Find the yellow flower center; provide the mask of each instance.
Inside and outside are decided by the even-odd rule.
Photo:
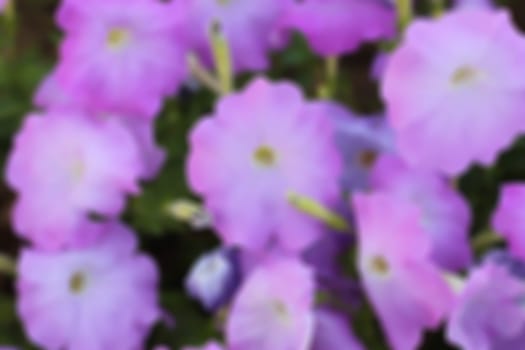
[[[110,48],[114,49],[118,49],[123,47],[129,42],[130,36],[129,30],[119,27],[117,27],[112,29],[108,32],[106,40],[107,40],[107,44]]]
[[[254,159],[256,162],[258,164],[265,167],[270,167],[274,165],[275,165],[277,158],[276,160],[277,157],[274,150],[270,147],[265,145],[262,145],[256,149],[253,155]]]
[[[365,150],[360,153],[358,157],[358,161],[360,165],[367,169],[371,168],[374,164],[376,160],[378,155],[376,151],[370,150]]]
[[[390,269],[389,265],[385,258],[381,256],[376,256],[371,259],[370,263],[370,267],[372,271],[378,275],[384,276],[388,274]]]
[[[454,71],[451,78],[451,82],[456,86],[460,85],[464,85],[472,82],[479,76],[479,72],[473,67],[468,65],[463,65]]]
[[[86,278],[85,274],[79,271],[78,270],[71,278],[69,282],[69,288],[72,294],[79,294],[81,293],[85,290],[86,286]]]
[[[76,183],[80,182],[84,175],[86,170],[85,165],[83,161],[79,159],[76,159],[71,165],[70,172],[72,180]]]
[[[290,322],[290,314],[286,306],[281,300],[276,299],[271,302],[271,307],[274,314],[277,318],[279,320],[286,324]]]

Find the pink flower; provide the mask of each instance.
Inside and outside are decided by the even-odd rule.
[[[173,3],[185,20],[185,35],[191,49],[198,53],[203,60],[208,64],[212,63],[210,32],[216,24],[225,37],[230,48],[234,67],[237,71],[254,70],[262,70],[267,68],[269,63],[269,53],[275,46],[282,46],[279,30],[279,23],[290,0],[261,0],[239,1],[224,0],[220,1],[214,0],[186,0]]]
[[[408,167],[401,159],[391,155],[383,155],[378,160],[372,172],[371,179],[373,189],[387,192],[399,198],[414,203],[421,211],[420,223],[431,241],[431,256],[436,263],[444,269],[457,270],[467,267],[472,261],[472,253],[469,241],[469,230],[471,222],[471,216],[468,204],[464,198],[456,191],[452,187],[449,180],[434,173]]]
[[[395,197],[382,194],[355,194],[354,199],[354,208],[357,220],[359,257],[358,267],[368,296],[382,324],[392,348],[396,350],[415,349],[421,341],[424,330],[436,329],[449,311],[453,298],[452,293],[440,271],[430,260],[430,239],[421,226],[420,212],[414,206]]]
[[[285,22],[288,27],[296,29],[304,35],[315,52],[322,56],[335,56],[355,51],[362,43],[394,37],[396,30],[396,15],[392,7],[375,0],[305,0],[300,2],[296,2],[295,6],[291,7]]]
[[[223,346],[218,343],[214,341],[211,341],[200,347],[185,347],[181,350],[224,350]]]
[[[525,285],[522,279],[513,276],[507,268],[493,262],[486,262],[471,273],[456,302],[447,327],[447,339],[465,350],[502,350],[521,349],[525,340],[525,313],[522,303],[525,296]]]
[[[57,79],[73,91],[76,96],[88,104],[113,113],[151,118],[159,111],[163,98],[175,92],[179,85],[186,77],[186,63],[184,49],[178,39],[179,21],[169,5],[157,0],[95,0],[87,2],[82,0],[65,0],[58,13],[57,20],[66,35],[60,50],[60,61],[57,71]]]
[[[509,249],[513,255],[525,260],[525,215],[523,215],[523,209],[525,205],[525,183],[515,183],[509,183],[503,186],[498,204],[492,218],[492,224],[497,233],[503,236],[508,243]]]
[[[157,145],[155,139],[154,120],[146,119],[136,115],[118,115],[97,106],[90,105],[80,99],[70,89],[59,82],[56,76],[56,72],[51,72],[43,81],[37,90],[34,99],[34,104],[38,107],[45,110],[63,110],[65,114],[74,111],[82,111],[96,119],[107,119],[112,118],[117,120],[128,129],[135,140],[141,156],[143,160],[143,169],[141,173],[141,179],[149,180],[155,177],[161,169],[166,159],[166,152]]]
[[[5,10],[6,9],[8,4],[9,4],[9,0],[0,0],[0,14],[2,14]]]
[[[325,106],[334,124],[336,144],[344,162],[342,178],[341,179],[342,189],[348,192],[359,190],[368,190],[370,187],[370,173],[376,160],[381,153],[391,153],[395,150],[392,130],[387,124],[385,119],[381,116],[357,116],[354,113],[335,103],[325,103]]]
[[[215,311],[229,302],[232,296],[240,283],[241,277],[238,255],[238,252],[230,249],[218,248],[200,256],[192,266],[185,280],[185,286],[188,293],[191,297],[199,301],[204,308],[209,311]]]
[[[139,192],[138,181],[141,167],[135,142],[127,130],[114,120],[96,121],[81,113],[52,112],[45,115],[32,115],[27,118],[15,139],[13,147],[7,163],[6,178],[9,186],[19,194],[13,214],[14,225],[17,232],[41,248],[48,249],[55,249],[78,243],[88,243],[96,235],[94,226],[98,226],[89,220],[91,214],[101,215],[106,218],[113,218],[119,215],[125,204],[126,195]]]
[[[340,160],[334,144],[331,124],[323,108],[319,105],[305,101],[297,87],[288,83],[272,83],[258,78],[243,91],[223,98],[218,104],[215,114],[200,121],[190,134],[190,152],[187,167],[188,178],[192,189],[203,197],[207,208],[212,214],[217,230],[225,243],[236,245],[252,250],[262,250],[273,241],[289,251],[300,251],[317,238],[322,227],[316,221],[300,213],[288,203],[287,193],[291,191],[310,197],[328,206],[338,198],[338,180],[341,168]]]
[[[141,167],[140,178],[146,180],[153,180],[161,171],[167,159],[167,154],[165,150],[160,147],[155,139],[155,122],[152,120],[146,120],[142,118],[132,118],[116,115],[110,115],[105,118],[113,118],[125,126],[137,145],[142,166]]]
[[[307,349],[311,341],[314,323],[313,303],[314,293],[314,277],[312,271],[299,261],[289,258],[281,258],[267,261],[261,265],[248,277],[234,301],[226,326],[226,337],[229,350],[292,350]]]
[[[491,0],[455,0],[454,2],[455,6],[463,9],[463,8],[484,7],[489,8],[494,7],[493,1]]]
[[[49,253],[31,249],[27,249],[22,252],[18,268],[18,312],[29,338],[37,345],[46,349],[101,350],[111,349],[136,349],[143,348],[142,344],[150,328],[160,316],[156,293],[158,275],[155,265],[150,258],[136,253],[137,243],[132,232],[118,223],[108,224],[106,237],[88,249]]]
[[[325,309],[320,309],[316,311],[316,327],[314,339],[311,350],[334,350],[338,349],[351,350],[363,350],[365,349],[361,343],[357,339],[350,328],[348,320],[336,312]]]
[[[485,165],[492,164],[500,152],[511,144],[516,137],[525,130],[525,120],[523,116],[525,93],[525,67],[522,63],[525,56],[525,38],[513,27],[509,14],[504,10],[473,9],[466,11],[456,11],[436,19],[417,20],[409,27],[402,44],[392,55],[385,73],[383,92],[390,120],[396,134],[400,154],[413,166],[442,172],[451,175],[458,175],[474,163]]]
[[[372,63],[371,72],[371,77],[375,80],[380,82],[383,80],[385,73],[387,67],[391,56],[390,53],[383,52],[379,52],[375,57]]]

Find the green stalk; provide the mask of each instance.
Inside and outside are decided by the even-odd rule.
[[[345,219],[324,206],[313,199],[301,195],[290,191],[287,195],[288,202],[296,209],[312,217],[317,219],[333,229],[340,232],[350,232],[350,228]]]
[[[0,273],[2,273],[10,276],[14,276],[16,273],[16,265],[14,261],[9,257],[5,255],[1,254],[0,255]]]
[[[218,23],[213,25],[210,33],[211,39],[212,51],[215,63],[218,78],[221,85],[221,90],[227,93],[231,92],[233,89],[233,83],[232,60],[230,49],[227,40],[223,34]]]
[[[436,17],[442,15],[445,9],[445,1],[443,0],[431,0],[432,10],[432,15]]]
[[[319,98],[332,98],[335,96],[337,89],[337,80],[339,69],[339,58],[336,56],[331,56],[326,58],[324,62],[325,64],[325,81],[321,87],[320,85],[319,94]]]
[[[472,242],[473,248],[476,253],[480,253],[486,250],[503,242],[504,240],[502,236],[490,230],[485,231],[480,233],[473,238]]]
[[[396,4],[398,16],[398,23],[399,27],[402,32],[406,29],[412,20],[413,17],[412,0],[396,0]]]
[[[8,0],[6,6],[4,10],[3,19],[1,14],[0,19],[4,20],[3,21],[3,26],[5,30],[6,50],[7,52],[6,57],[11,58],[14,53],[15,47],[17,28],[17,20],[15,4],[14,0]]]
[[[210,90],[218,95],[223,95],[227,93],[224,89],[220,81],[211,73],[204,67],[196,55],[191,52],[187,57],[188,66],[193,77],[201,84],[206,87]]]

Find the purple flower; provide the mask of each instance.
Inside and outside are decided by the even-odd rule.
[[[291,258],[280,258],[267,261],[261,265],[248,277],[235,299],[226,326],[226,337],[229,350],[244,350],[248,349],[259,350],[288,350],[307,349],[312,339],[314,323],[313,301],[314,297],[314,281],[312,271],[299,261]]]
[[[15,138],[14,145],[7,163],[6,176],[8,184],[19,194],[13,213],[13,223],[17,232],[41,248],[48,249],[58,249],[72,244],[87,243],[96,235],[96,224],[88,220],[91,214],[101,215],[106,218],[116,218],[124,208],[126,195],[139,193],[138,180],[141,169],[137,147],[132,137],[124,127],[114,120],[96,121],[80,113],[51,112],[45,115],[32,115],[26,118],[21,130]]]
[[[525,280],[525,261],[518,258],[512,256],[508,251],[501,249],[492,249],[483,256],[483,262],[495,263],[506,267],[509,272],[514,276],[519,279]]]
[[[371,71],[371,77],[375,80],[380,82],[383,80],[391,55],[390,53],[384,52],[379,52],[375,57],[372,64]]]
[[[108,349],[135,349],[142,348],[145,337],[160,315],[157,298],[158,273],[153,261],[148,257],[136,253],[137,243],[133,233],[119,223],[108,224],[105,238],[88,249],[49,253],[31,249],[23,249],[18,268],[18,312],[29,338],[38,346],[48,349],[104,350]]]
[[[203,255],[194,263],[185,281],[186,289],[191,296],[200,301],[203,306],[209,311],[214,311],[229,301],[236,289],[240,281],[240,271],[239,264],[235,250],[219,248]]]
[[[347,191],[362,190],[367,190],[370,186],[370,172],[379,154],[384,153],[390,153],[394,151],[394,144],[393,135],[390,128],[383,117],[376,116],[368,117],[358,117],[338,104],[332,103],[326,103],[325,106],[334,123],[336,144],[342,156],[344,164],[343,173],[341,180],[343,189]]]
[[[10,0],[0,0],[0,14],[3,14],[6,9],[8,5]]]
[[[325,205],[331,205],[338,197],[337,180],[340,174],[340,160],[333,142],[332,126],[323,108],[313,103],[306,102],[296,86],[288,83],[272,83],[258,78],[243,91],[223,98],[218,104],[215,114],[200,121],[190,134],[190,152],[187,167],[188,178],[192,189],[202,196],[225,245],[238,245],[249,250],[265,250],[270,243],[276,243],[289,251],[301,251],[319,236],[322,227],[315,220],[300,213],[288,203],[287,194],[291,191],[310,197]]]
[[[318,309],[316,312],[316,326],[314,338],[311,350],[330,350],[328,349],[362,350],[366,349],[357,339],[350,328],[348,320],[342,315],[336,312],[326,309]]]
[[[210,33],[216,25],[228,42],[231,51],[234,68],[238,71],[253,70],[262,70],[267,68],[269,63],[269,53],[275,46],[282,46],[282,41],[279,24],[290,0],[252,0],[248,1],[228,0],[186,0],[177,2],[173,4],[185,19],[185,35],[191,49],[198,53],[207,64],[212,64]]]
[[[447,329],[447,339],[466,350],[492,350],[521,349],[525,340],[525,312],[522,305],[525,297],[525,285],[522,280],[513,275],[505,265],[493,261],[487,260],[482,266],[475,269],[471,272],[456,302],[450,317]]]
[[[341,261],[348,252],[353,247],[354,239],[349,235],[343,235],[339,232],[335,232],[327,231],[303,253],[303,258],[313,269],[315,274],[318,290],[333,299],[337,301],[338,305],[344,304],[350,309],[357,305],[361,300],[361,291],[359,286],[356,281],[346,275],[342,268]]]
[[[509,183],[504,185],[501,191],[499,202],[492,218],[492,224],[495,230],[507,240],[510,252],[515,256],[525,260],[525,217],[522,211],[525,205],[525,183],[519,183]]]
[[[481,7],[490,8],[494,7],[494,4],[492,0],[454,0],[455,7],[463,9],[464,8],[472,8]]]
[[[304,252],[303,256],[305,261],[317,270],[331,272],[340,270],[340,257],[352,246],[353,240],[350,235],[343,235],[339,232],[332,232],[330,231],[325,233],[313,244]]]
[[[45,110],[62,110],[66,113],[81,110],[96,119],[107,119],[112,118],[117,120],[127,128],[135,139],[144,163],[141,178],[148,180],[154,178],[162,168],[166,158],[166,152],[156,145],[154,131],[154,120],[150,120],[139,116],[125,115],[116,115],[107,110],[97,108],[97,106],[90,105],[81,100],[69,89],[61,84],[58,80],[54,71],[43,80],[36,93],[34,99],[34,104],[38,107]]]
[[[85,103],[113,113],[151,118],[159,111],[163,98],[175,92],[181,82],[186,79],[186,67],[185,50],[177,38],[180,24],[178,16],[172,11],[170,5],[157,0],[93,0],[88,2],[81,0],[65,0],[57,15],[58,24],[66,34],[60,50],[60,62],[57,68],[57,78]]]
[[[378,159],[371,176],[372,187],[377,190],[387,192],[402,200],[413,202],[421,211],[421,225],[431,241],[431,256],[436,263],[444,269],[457,270],[467,267],[472,261],[472,253],[469,241],[469,230],[471,222],[471,213],[467,202],[458,192],[453,189],[449,180],[434,173],[408,167],[401,159],[391,155],[384,155]]]
[[[491,10],[479,8],[466,11],[455,11],[436,19],[423,19],[414,21],[407,31],[403,43],[392,55],[385,74],[383,89],[383,94],[387,107],[387,114],[395,131],[399,154],[415,167],[438,171],[450,175],[458,175],[474,163],[490,166],[502,150],[511,145],[515,138],[525,130],[525,122],[523,115],[525,92],[525,67],[522,63],[525,56],[525,39],[513,25],[509,13],[503,10]]]
[[[392,7],[375,0],[304,0],[291,7],[285,22],[286,26],[297,30],[304,35],[315,52],[322,56],[332,56],[345,54],[357,50],[362,43],[394,37],[396,30],[396,15]]]
[[[425,330],[436,329],[450,310],[453,299],[452,293],[440,271],[430,260],[430,238],[424,231],[421,224],[420,212],[416,207],[393,196],[382,194],[356,194],[353,201],[357,222],[358,246],[359,250],[358,267],[368,296],[383,326],[392,349],[399,350],[416,348],[421,341]]]

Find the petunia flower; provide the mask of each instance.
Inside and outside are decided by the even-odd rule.
[[[492,0],[454,0],[454,4],[456,8],[465,9],[471,8],[482,7],[489,8],[494,7],[494,4]]]
[[[525,297],[525,285],[522,276],[515,276],[506,264],[489,259],[480,266],[471,271],[456,301],[447,326],[447,339],[465,350],[510,350],[522,348],[525,337],[525,310],[522,305]]]
[[[282,46],[285,41],[280,25],[282,17],[291,0],[252,0],[248,1],[230,0],[185,0],[172,3],[175,9],[183,17],[185,30],[184,32],[186,40],[190,49],[197,53],[202,60],[208,64],[212,64],[212,44],[210,40],[210,33],[214,30],[219,30],[225,38],[231,52],[233,66],[236,71],[261,70],[268,68],[270,52],[274,49]]]
[[[296,259],[283,257],[267,261],[254,270],[244,283],[234,301],[226,325],[227,349],[232,350],[304,350],[308,349],[312,339],[314,323],[313,301],[314,295],[314,278],[311,270],[302,263]]]
[[[316,310],[316,326],[314,338],[311,350],[343,349],[348,350],[365,350],[363,346],[353,333],[350,327],[350,322],[341,314],[326,308]]]
[[[344,166],[341,181],[342,189],[348,192],[359,190],[366,190],[370,189],[370,173],[377,158],[384,153],[393,153],[395,149],[393,134],[384,117],[380,116],[359,116],[339,105],[334,103],[325,103],[325,107],[334,124],[335,134],[335,142],[342,157]]]
[[[186,289],[191,296],[196,299],[209,311],[214,311],[224,304],[228,302],[240,283],[240,268],[236,252],[233,249],[219,248],[200,256],[192,266],[185,280]]]
[[[76,97],[91,105],[115,114],[136,115],[146,118],[153,118],[161,107],[163,98],[176,92],[179,85],[187,78],[186,67],[186,50],[182,39],[179,39],[180,17],[172,11],[170,5],[159,0],[95,0],[87,2],[82,0],[65,0],[57,13],[57,21],[65,36],[60,48],[60,59],[57,69],[57,79],[71,90]]]
[[[522,113],[525,94],[525,67],[522,63],[525,52],[525,39],[515,27],[507,11],[481,8],[474,8],[464,11],[454,11],[436,19],[418,19],[409,26],[402,43],[392,54],[386,69],[382,89],[387,108],[387,115],[395,132],[399,154],[413,166],[455,176],[460,174],[473,164],[491,165],[502,150],[510,146],[519,134],[525,131],[525,120]]]
[[[6,10],[6,9],[10,2],[10,0],[0,0],[0,15],[4,13]]]
[[[96,234],[98,225],[89,218],[93,215],[107,219],[117,217],[124,208],[127,195],[139,193],[138,181],[142,166],[135,141],[128,131],[116,120],[97,121],[81,113],[67,113],[58,111],[41,115],[35,114],[27,117],[15,140],[7,162],[6,177],[9,186],[17,192],[18,196],[13,213],[13,225],[18,234],[44,249],[57,249],[76,244],[87,244]]]
[[[121,224],[113,223],[107,226],[108,233],[91,248],[50,253],[32,249],[23,250],[19,261],[17,287],[18,293],[17,310],[23,325],[30,340],[40,347],[47,349],[101,350],[112,349],[136,349],[143,348],[143,343],[152,325],[156,322],[160,315],[157,297],[158,272],[152,260],[148,257],[137,253],[137,243],[133,233]]]
[[[325,57],[340,55],[356,51],[361,44],[394,37],[396,33],[396,15],[393,7],[378,0],[306,0],[295,2],[295,5],[290,7],[283,26],[297,30],[305,36],[312,49],[318,54]]]
[[[340,160],[333,141],[333,129],[324,109],[319,105],[305,101],[298,88],[290,83],[271,83],[263,79],[258,79],[241,92],[227,96],[220,100],[214,114],[199,121],[190,134],[190,151],[187,167],[187,175],[191,188],[204,199],[206,207],[212,216],[220,237],[226,245],[238,245],[249,250],[265,250],[269,244],[276,244],[288,251],[299,252],[319,237],[322,228],[315,220],[300,213],[290,205],[287,197],[290,191],[307,196],[329,207],[338,197],[338,179],[340,175]]]
[[[505,184],[502,189],[498,203],[492,217],[492,225],[496,232],[505,238],[508,244],[509,251],[518,258],[525,259],[525,217],[522,212],[525,202],[525,183],[514,182]]]
[[[375,194],[356,194],[353,199],[354,208],[357,221],[358,249],[358,268],[368,297],[376,312],[385,332],[391,348],[395,350],[405,350],[416,349],[423,337],[425,331],[438,328],[450,310],[453,299],[453,294],[440,270],[435,266],[430,257],[431,249],[430,238],[422,228],[419,210],[414,205],[400,200],[395,196],[379,193]]]
[[[165,162],[167,155],[165,151],[157,145],[155,138],[155,119],[149,120],[136,115],[125,115],[115,114],[96,105],[91,105],[80,99],[70,89],[59,82],[56,76],[56,72],[54,70],[43,80],[36,92],[33,101],[36,107],[45,110],[63,110],[65,113],[82,111],[95,119],[116,119],[126,127],[134,138],[137,144],[143,163],[143,169],[141,175],[141,179],[150,180],[157,176]]]
[[[424,230],[429,236],[431,243],[431,256],[436,263],[444,269],[457,270],[467,267],[472,261],[472,253],[469,240],[469,232],[471,221],[470,209],[466,200],[453,188],[449,180],[437,174],[409,167],[400,159],[393,155],[383,155],[377,161],[373,169],[371,177],[372,189],[387,192],[401,200],[409,201],[421,209],[421,224]]]

